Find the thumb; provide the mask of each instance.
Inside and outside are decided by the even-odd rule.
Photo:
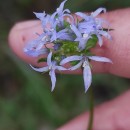
[[[129,101],[130,97],[130,91],[127,92],[111,101],[105,103],[96,107],[94,110],[94,117],[93,130],[130,130],[130,105]],[[86,130],[87,128],[88,123],[89,119],[89,113],[87,112],[77,117],[68,123],[56,130]]]

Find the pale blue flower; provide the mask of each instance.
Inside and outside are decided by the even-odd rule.
[[[48,49],[45,48],[44,45],[46,43],[45,36],[46,38],[45,34],[37,35],[40,36],[36,39],[29,42],[28,43],[24,49],[24,52],[29,55],[35,57],[39,56],[40,55],[48,53]]]
[[[106,11],[106,9],[104,8],[98,8],[97,10],[91,13],[91,15],[88,15],[84,13],[80,12],[74,13],[76,14],[82,18],[86,21],[88,21],[99,15],[103,10],[104,14]]]
[[[56,61],[52,61],[52,53],[51,51],[48,55],[47,60],[47,66],[45,67],[40,68],[36,68],[31,65],[31,66],[35,71],[42,72],[48,72],[49,70],[50,79],[51,77],[52,86],[51,91],[53,91],[55,87],[56,82],[56,78],[55,71],[56,70],[62,71],[67,70],[67,69],[61,66],[58,66]]]
[[[79,43],[79,47],[78,45],[79,50],[81,50],[85,49],[86,45],[87,42],[90,37],[91,39],[91,36],[86,35],[88,34],[83,34],[82,36],[82,34],[76,26],[72,24],[70,27],[75,34],[76,35],[76,39],[74,41],[80,42]]]
[[[64,14],[65,12],[70,13],[70,10],[69,9],[65,9],[64,11],[64,5],[67,1],[68,0],[64,0],[60,5],[59,8],[57,8],[56,12],[60,18],[61,17],[65,15]]]
[[[52,31],[56,29],[57,22],[54,16],[55,15],[47,15],[43,21],[42,19],[42,24],[44,32],[45,31]]]
[[[50,41],[52,42],[58,40],[68,40],[73,41],[74,40],[72,36],[69,34],[68,29],[64,29],[58,32],[55,30],[52,32],[51,40]]]
[[[67,22],[70,22],[71,20],[74,20],[72,15],[69,14],[71,13],[69,9],[66,9],[64,10],[64,5],[67,2],[67,0],[65,0],[60,4],[60,6],[56,9],[56,12],[54,13],[56,15],[57,18],[56,18],[56,21],[58,22],[58,25],[59,27],[63,27],[64,26],[64,18],[66,15],[68,18]],[[72,19],[70,20],[70,19]]]
[[[85,92],[87,91],[91,84],[92,80],[92,76],[91,69],[89,63],[88,59],[89,61],[89,59],[92,60],[100,62],[107,62],[111,63],[113,62],[109,59],[105,57],[95,56],[81,56],[73,55],[75,56],[70,56],[64,59],[60,62],[60,65],[63,65],[69,62],[74,61],[79,61],[79,63],[77,65],[73,66],[67,70],[75,70],[81,67],[82,65],[83,69],[83,76],[85,88]]]
[[[57,23],[56,19],[55,18],[56,13],[55,13],[51,15],[44,13],[46,12],[40,13],[38,13],[34,12],[34,13],[39,20],[40,18],[40,20],[42,24],[43,30],[44,32],[48,31],[52,31],[55,30]]]
[[[41,20],[41,21],[45,18],[46,14],[45,11],[42,13],[33,12],[37,18]]]
[[[80,32],[84,35],[88,36],[89,37],[94,34],[98,37],[99,44],[101,47],[103,43],[102,40],[102,36],[107,37],[105,38],[111,39],[111,38],[110,34],[106,31],[103,31],[103,24],[107,22],[106,21],[102,19],[98,18],[94,18],[103,11],[106,12],[106,9],[104,8],[100,8],[98,9],[90,15],[84,14],[86,13],[77,12],[76,15],[80,16],[80,17],[84,19],[76,25],[78,26],[77,27]]]

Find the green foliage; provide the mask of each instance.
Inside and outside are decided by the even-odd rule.
[[[100,7],[104,7],[108,10],[110,10],[124,8],[130,7],[130,0],[124,0],[126,1],[118,0],[118,3],[117,0],[69,0],[66,6],[74,12],[76,12],[78,8],[78,11],[86,11],[84,12],[88,11],[92,11],[95,10]]]
[[[87,41],[86,49],[84,50],[88,50],[96,46],[98,39],[96,35],[93,35],[92,38]]]
[[[78,43],[76,42],[66,41],[61,42],[63,43],[62,46],[59,51],[61,51],[61,55],[63,52],[63,56],[65,54],[69,55],[74,53],[75,54],[77,52],[78,48]]]

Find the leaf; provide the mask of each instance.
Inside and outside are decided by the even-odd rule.
[[[70,23],[69,23],[65,21],[64,22],[64,27],[66,28],[70,28]]]
[[[92,39],[91,37],[87,42],[85,51],[86,50],[88,50],[96,46],[97,40],[98,42],[98,39],[96,35],[92,35]]]
[[[69,63],[73,66],[74,66],[80,62],[78,61],[72,61]]]

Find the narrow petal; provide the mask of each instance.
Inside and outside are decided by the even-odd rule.
[[[33,48],[37,48],[37,47],[39,43],[39,39],[34,39],[36,40],[29,41],[25,47],[26,49],[31,50]]]
[[[100,62],[107,62],[112,63],[112,62],[109,58],[97,56],[88,56],[89,59]]]
[[[87,42],[90,37],[87,37],[89,38],[79,40],[79,46],[78,46],[80,50],[81,50],[85,49]]]
[[[74,17],[70,14],[63,14],[63,17],[67,16],[66,17],[68,18],[65,20],[71,24],[72,23],[74,23]]]
[[[36,16],[36,17],[42,21],[44,18],[46,14],[44,13],[46,12],[40,13],[33,12]]]
[[[39,38],[36,39],[31,41],[27,43],[27,44],[23,50],[26,54],[31,56],[36,57],[42,54],[43,54],[47,53],[47,49],[43,48],[42,48],[44,44],[45,43],[40,40],[39,39]]]
[[[56,81],[56,79],[55,70],[51,70],[49,73],[51,79],[52,85],[51,91],[53,91],[55,87]]]
[[[78,56],[74,55],[75,56],[71,56],[64,59],[60,62],[60,66],[61,65],[65,64],[71,61],[81,60],[82,58],[82,56]]]
[[[52,36],[50,40],[50,42],[56,41],[57,40],[56,31],[57,30],[54,30]]]
[[[49,53],[48,52],[48,50],[44,49],[46,48],[39,50],[29,50],[25,48],[24,47],[24,52],[28,55],[34,57],[38,57],[40,55]]]
[[[105,8],[98,8],[97,10],[90,14],[94,17],[95,17],[101,13],[103,11],[105,14],[106,10]]]
[[[61,66],[56,66],[56,69],[60,71],[62,71],[67,70],[67,69]]]
[[[54,20],[55,16],[56,16],[57,12],[54,12],[51,16],[51,20]]]
[[[89,65],[86,65],[83,70],[83,76],[85,88],[85,91],[86,93],[91,84],[92,80],[92,75],[91,70]]]
[[[61,12],[63,11],[64,5],[67,0],[64,0],[60,5],[58,9],[58,12],[62,13]]]
[[[65,12],[70,13],[71,13],[69,9],[65,9],[63,12],[64,15]]]
[[[112,40],[112,38],[110,34],[108,32],[104,31],[99,31],[99,34],[102,35],[108,39]]]
[[[60,34],[57,38],[57,39],[64,40],[74,41],[74,38],[69,35],[70,34],[65,33],[64,34]]]
[[[47,67],[37,68],[36,68],[31,65],[30,65],[32,69],[38,72],[47,72],[49,69],[48,65]]]
[[[64,29],[60,31],[57,33],[57,39],[65,40],[69,40],[73,41],[74,40],[70,34],[66,32],[69,30],[65,29]]]
[[[52,52],[51,51],[48,55],[47,60],[48,67],[49,66],[52,64],[51,58],[52,56]]]
[[[74,13],[87,21],[89,18],[89,16],[84,13],[80,12],[76,12],[78,13]]]
[[[74,70],[76,70],[81,67],[81,66],[83,62],[81,60],[77,65],[73,66],[70,68],[68,69],[73,71]]]
[[[71,26],[70,26],[72,30],[76,35],[78,37],[82,37],[81,33],[79,31],[76,27],[76,26],[72,24]]]
[[[103,44],[102,37],[99,35],[97,35],[98,39],[99,46],[101,47]]]

